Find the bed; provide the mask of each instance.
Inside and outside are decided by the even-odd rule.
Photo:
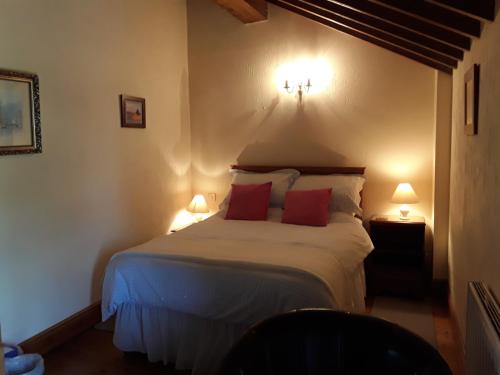
[[[173,234],[161,236],[146,243],[114,255],[107,267],[103,289],[102,312],[104,321],[116,314],[114,343],[120,350],[147,353],[149,361],[175,362],[177,369],[192,369],[193,375],[214,373],[221,359],[249,326],[270,316],[299,308],[322,307],[359,312],[364,311],[365,284],[363,261],[373,248],[371,241],[358,218],[343,212],[334,212],[327,227],[300,226],[281,223],[282,209],[270,207],[267,221],[224,220],[222,212]],[[360,174],[361,168],[296,168],[303,174]],[[282,167],[236,167],[258,172],[271,171]]]

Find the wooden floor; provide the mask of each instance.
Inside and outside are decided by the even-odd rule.
[[[110,332],[91,329],[64,345],[52,351],[44,356],[46,371],[46,375],[112,375],[116,374],[137,375],[154,375],[158,374],[169,375],[184,375],[190,373],[185,371],[176,371],[170,366],[164,366],[161,364],[152,364],[148,362],[145,356],[139,355],[130,355],[124,356],[122,352],[115,348],[112,343],[112,338],[113,334]]]
[[[442,303],[433,303],[433,315],[437,346],[440,353],[447,362],[454,375],[465,375],[465,364],[464,353],[460,346],[460,337],[451,318],[448,306]]]
[[[188,371],[176,371],[170,366],[164,366],[160,364],[149,364],[144,356],[125,356],[112,345],[112,333],[93,329],[86,332],[64,345],[45,355],[46,375],[85,375],[106,374],[111,375],[118,374],[137,375],[156,374],[179,375],[188,375]],[[458,340],[453,328],[453,324],[446,306],[438,303],[433,303],[433,314],[437,345],[440,352],[447,362],[455,375],[463,375],[464,369],[462,353],[458,346]],[[367,304],[367,311],[369,314],[373,302],[369,300]]]

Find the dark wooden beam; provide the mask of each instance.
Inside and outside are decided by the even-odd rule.
[[[340,5],[357,10],[366,14],[371,15],[398,25],[423,35],[425,35],[462,49],[466,50],[470,50],[471,41],[469,37],[434,24],[422,20],[382,5],[365,0],[330,0],[333,2]]]
[[[414,52],[369,35],[341,24],[314,14],[300,7],[278,0],[270,0],[268,1],[278,6],[317,22],[368,42],[401,55],[428,66],[450,74],[452,73],[452,68],[444,64]]]
[[[352,20],[334,13],[330,11],[312,4],[312,2],[318,3],[324,6],[328,6],[325,1],[317,0],[283,0],[287,3],[303,9],[341,25],[374,37],[381,40],[403,48],[434,60],[451,67],[457,67],[457,60],[450,57],[397,37],[391,34],[381,30],[372,28],[361,23]]]
[[[463,50],[449,45],[440,41],[412,31],[403,27],[370,15],[360,11],[337,4],[327,0],[300,0],[302,1],[322,8],[339,16],[361,23],[377,30],[418,45],[425,48],[430,49],[456,59],[463,59]]]
[[[266,0],[214,0],[216,3],[226,10],[245,24],[267,20],[268,12],[267,4]]]
[[[480,37],[481,33],[481,22],[476,19],[424,1],[422,0],[371,0],[407,14],[415,16],[427,21],[429,21],[455,31],[474,37]]]
[[[494,21],[495,17],[495,0],[426,0],[427,2],[447,8],[458,12],[464,14],[484,20],[490,21]]]

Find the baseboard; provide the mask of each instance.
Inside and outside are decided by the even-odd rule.
[[[45,354],[51,350],[63,344],[92,327],[100,321],[101,321],[101,302],[99,301],[76,313],[64,320],[25,341],[20,344],[24,351],[28,353],[34,353]]]

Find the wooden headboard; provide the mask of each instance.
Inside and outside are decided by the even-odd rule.
[[[318,175],[341,174],[347,174],[364,175],[365,167],[352,167],[308,166],[266,166],[244,165],[231,165],[231,169],[239,170],[258,173],[266,173],[274,171],[281,169],[293,169],[298,170],[301,174],[308,175]]]
[[[245,165],[231,165],[231,169],[259,173],[267,173],[282,169],[293,169],[298,170],[301,174],[306,175],[323,175],[336,174],[359,175],[364,175],[366,167],[347,167],[325,166],[267,166]],[[360,207],[363,208],[363,191],[361,191],[360,194],[361,199],[360,203]],[[358,218],[362,220],[361,216]]]

